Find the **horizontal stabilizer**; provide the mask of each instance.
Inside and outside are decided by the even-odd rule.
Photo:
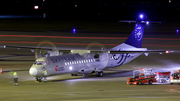
[[[145,24],[153,23],[157,23],[161,24],[163,22],[161,21],[147,21],[139,20],[141,21],[137,20],[138,21],[132,20],[121,20],[117,22],[121,22],[134,23],[147,23]]]

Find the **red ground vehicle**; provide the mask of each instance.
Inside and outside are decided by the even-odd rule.
[[[157,82],[161,83],[166,82],[170,82],[170,76],[171,72],[155,72],[156,76],[155,79],[156,77]]]
[[[127,80],[127,84],[137,84],[138,85],[146,83],[151,84],[154,82],[158,82],[157,81],[155,77],[157,75],[155,75],[153,70],[151,68],[147,68],[143,69],[144,68],[139,68],[139,70],[137,70],[133,71],[133,78],[128,78]]]

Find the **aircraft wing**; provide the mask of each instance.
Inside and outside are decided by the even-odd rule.
[[[5,45],[0,47],[7,48],[11,48],[24,49],[29,49],[34,50],[39,49],[48,50],[58,49],[65,50],[70,50],[72,49],[65,47],[67,48],[60,47],[62,48],[58,47],[55,47],[52,49],[52,47],[44,47],[38,46],[40,47],[32,46],[15,46]]]
[[[64,52],[79,53],[87,53],[85,52],[90,53],[95,53],[108,52],[110,54],[118,54],[133,53],[161,53],[159,54],[166,53],[171,53],[175,51],[160,50],[136,50],[120,51],[114,51],[108,50],[110,51],[102,50],[87,50],[84,48],[78,48],[74,49],[65,47],[58,47],[56,48],[59,52],[63,52],[66,51]],[[28,46],[11,46],[7,45],[6,47],[6,45],[2,47],[7,48],[5,47],[10,48],[25,49],[35,50],[37,49],[50,50],[48,51],[55,50],[55,47],[53,50],[52,47],[44,47]]]
[[[175,51],[169,51],[165,50],[167,51],[163,50],[147,50],[145,51],[110,51],[110,54],[116,54],[129,53],[144,53],[146,57],[147,55],[148,57],[149,53],[160,53],[158,54],[166,53],[166,54],[174,52]]]

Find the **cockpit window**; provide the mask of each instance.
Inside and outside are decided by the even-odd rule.
[[[34,63],[36,66],[37,61],[35,61]]]
[[[49,61],[45,61],[44,64],[45,65],[50,65],[50,62]]]
[[[44,61],[37,61],[37,65],[43,65]]]
[[[48,61],[36,61],[35,60],[34,65],[50,65],[50,62]]]

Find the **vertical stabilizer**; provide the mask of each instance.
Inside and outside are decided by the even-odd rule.
[[[145,23],[137,22],[135,25],[135,27],[131,34],[128,38],[124,43],[125,44],[121,44],[111,49],[114,50],[119,50],[123,48],[127,48],[130,47],[128,48],[132,47],[137,48],[141,48],[142,46],[143,35],[144,33]]]
[[[144,31],[145,23],[136,23],[135,27],[133,31],[126,41],[124,43],[128,44],[129,45],[133,46],[137,48],[141,48],[142,47],[142,43]]]

